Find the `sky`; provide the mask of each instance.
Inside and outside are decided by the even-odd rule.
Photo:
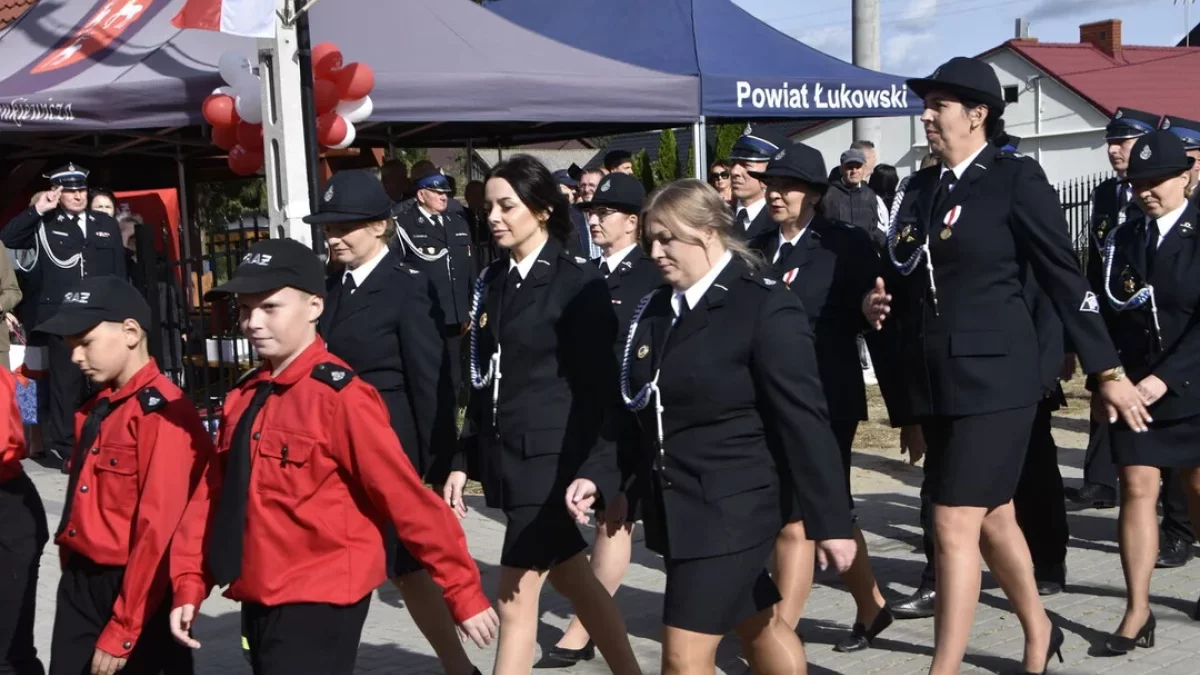
[[[1190,29],[1185,27],[1185,7],[1173,3],[1186,0],[880,0],[881,71],[908,76],[924,76],[953,56],[980,54],[1015,36],[1015,19],[1024,18],[1030,21],[1030,35],[1044,42],[1078,42],[1080,24],[1112,18],[1121,19],[1123,44],[1174,46]],[[818,3],[811,0],[732,0],[759,19],[817,49],[851,62],[851,0]],[[1190,7],[1192,26],[1200,21],[1200,2]]]

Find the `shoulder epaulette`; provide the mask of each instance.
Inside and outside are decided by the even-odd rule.
[[[137,397],[142,409],[143,413],[148,414],[162,409],[167,403],[166,399],[154,386],[148,386],[139,391]]]
[[[1004,159],[1026,159],[1027,157],[1023,154],[1014,150],[1006,150],[1002,149],[997,152],[997,157]]]
[[[354,377],[354,372],[347,368],[331,362],[327,362],[316,365],[312,371],[312,377],[328,385],[336,391],[339,391],[346,387]]]

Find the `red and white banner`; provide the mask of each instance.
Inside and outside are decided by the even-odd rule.
[[[172,23],[175,27],[217,31],[245,37],[270,38],[275,35],[275,19],[274,12],[278,0],[187,0],[177,16],[173,18]]]

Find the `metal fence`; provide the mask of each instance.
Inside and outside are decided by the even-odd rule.
[[[1062,182],[1056,186],[1059,199],[1068,223],[1072,244],[1082,267],[1086,266],[1087,258],[1090,249],[1088,245],[1088,225],[1091,215],[1091,194],[1100,183],[1112,176],[1112,173],[1096,173]]]

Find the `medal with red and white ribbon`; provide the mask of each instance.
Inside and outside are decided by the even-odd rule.
[[[798,274],[799,268],[793,268],[787,272],[782,276],[782,280],[786,285],[790,287],[791,283],[794,281]]]
[[[941,240],[948,240],[953,234],[953,228],[961,216],[962,210],[962,205],[954,205],[946,214],[943,220],[944,228],[940,234]]]

